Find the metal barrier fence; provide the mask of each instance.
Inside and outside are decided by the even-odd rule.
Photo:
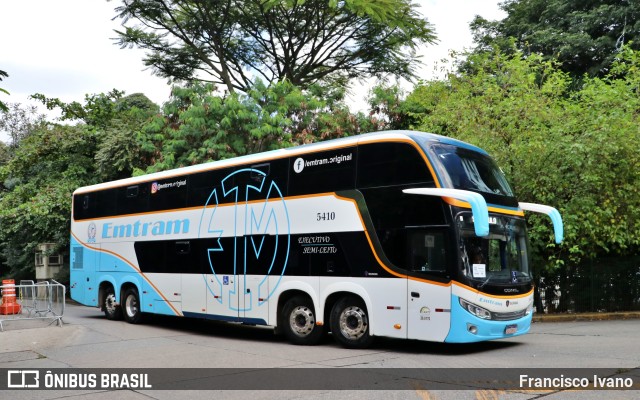
[[[49,325],[56,324],[61,327],[65,307],[66,287],[55,281],[34,283],[34,281],[26,281],[22,280],[18,285],[4,283],[0,288],[3,295],[0,305],[2,312],[0,316],[0,332],[4,331],[4,324],[8,322],[32,320],[50,320]]]

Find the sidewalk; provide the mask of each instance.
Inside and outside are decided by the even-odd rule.
[[[640,311],[629,311],[625,312],[601,313],[569,313],[547,314],[534,314],[533,318],[533,322],[558,322],[581,321],[613,320],[640,319]]]

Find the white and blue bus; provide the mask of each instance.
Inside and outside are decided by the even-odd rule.
[[[145,312],[271,326],[295,344],[315,344],[326,331],[345,347],[366,348],[376,336],[443,342],[474,342],[522,335],[530,329],[533,306],[533,286],[524,211],[543,212],[552,218],[556,242],[562,241],[562,220],[552,207],[518,202],[504,176],[489,155],[480,148],[447,137],[412,131],[391,131],[351,137],[224,160],[79,188],[74,192],[71,231],[71,297],[79,303],[101,308],[109,319],[138,323]]]

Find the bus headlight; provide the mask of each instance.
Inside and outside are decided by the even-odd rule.
[[[530,302],[526,310],[525,315],[526,316],[530,315],[534,310],[533,306],[533,302]]]
[[[491,312],[485,309],[474,304],[470,303],[466,301],[461,298],[459,298],[460,305],[466,310],[477,317],[483,319],[491,319]]]

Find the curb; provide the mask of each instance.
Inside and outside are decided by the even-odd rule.
[[[566,314],[555,314],[533,315],[533,322],[561,322],[584,321],[594,321],[619,320],[640,319],[640,311],[631,311],[627,312],[603,313],[588,313]]]

